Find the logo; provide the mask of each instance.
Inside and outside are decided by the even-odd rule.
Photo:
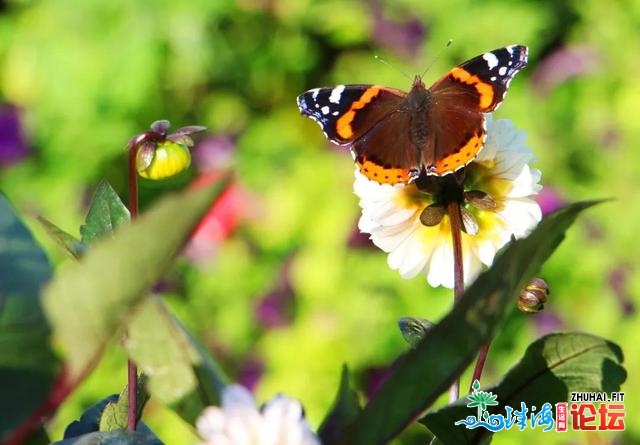
[[[510,429],[515,426],[521,431],[528,427],[532,429],[541,427],[544,432],[554,431],[559,432],[568,432],[570,424],[572,430],[589,431],[620,431],[625,429],[624,393],[619,392],[605,393],[571,393],[571,402],[556,403],[554,408],[551,403],[544,403],[538,411],[535,405],[530,408],[522,401],[518,410],[508,406],[504,406],[504,414],[489,414],[488,408],[492,406],[498,406],[497,396],[490,392],[480,391],[480,382],[476,379],[472,386],[473,392],[468,396],[469,402],[466,406],[477,410],[477,414],[455,422],[455,425],[465,425],[466,429],[484,428],[492,432],[496,432]]]
[[[377,85],[341,85],[334,87],[312,89],[300,95],[296,100],[301,113],[318,122],[328,140],[339,145],[350,145],[360,171],[370,179],[380,183],[408,183],[414,180],[423,172],[428,175],[442,176],[455,172],[472,161],[483,147],[486,135],[484,114],[495,110],[503,100],[510,82],[517,73],[527,65],[528,48],[521,45],[513,45],[488,52],[471,59],[454,68],[434,83],[430,88],[426,88],[420,75],[415,76],[410,92]]]

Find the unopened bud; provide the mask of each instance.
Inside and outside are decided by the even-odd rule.
[[[534,313],[542,311],[544,309],[544,305],[547,301],[547,297],[550,293],[549,288],[546,282],[540,278],[535,277],[521,291],[519,297],[517,306],[520,311],[527,313]]]

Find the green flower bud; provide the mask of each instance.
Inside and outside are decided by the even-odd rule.
[[[136,167],[139,175],[145,178],[155,180],[165,179],[176,175],[184,171],[190,166],[191,160],[191,155],[187,146],[170,140],[166,140],[158,143],[148,142],[139,148],[136,159]]]

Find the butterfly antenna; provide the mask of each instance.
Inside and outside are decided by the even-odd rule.
[[[402,71],[395,66],[391,64],[377,55],[374,55],[374,58],[378,61],[384,64],[388,67],[392,69],[408,79],[411,80],[412,78]]]
[[[429,70],[434,64],[437,60],[439,60],[442,55],[447,48],[453,43],[453,39],[449,39],[447,43],[445,45],[427,67],[422,73],[420,76],[422,78]]]

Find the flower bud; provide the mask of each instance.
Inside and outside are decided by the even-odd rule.
[[[546,282],[540,278],[535,277],[521,290],[517,305],[519,310],[526,313],[534,313],[542,311],[544,309],[544,305],[547,301],[547,295],[549,295],[549,288]]]
[[[415,347],[417,344],[435,324],[423,318],[409,317],[404,317],[398,320],[398,325],[403,337],[412,347]]]
[[[190,152],[187,146],[170,140],[166,140],[158,143],[145,143],[139,150],[137,154],[136,163],[137,170],[140,175],[145,178],[155,180],[160,180],[174,176],[184,171],[190,166],[191,160]]]

